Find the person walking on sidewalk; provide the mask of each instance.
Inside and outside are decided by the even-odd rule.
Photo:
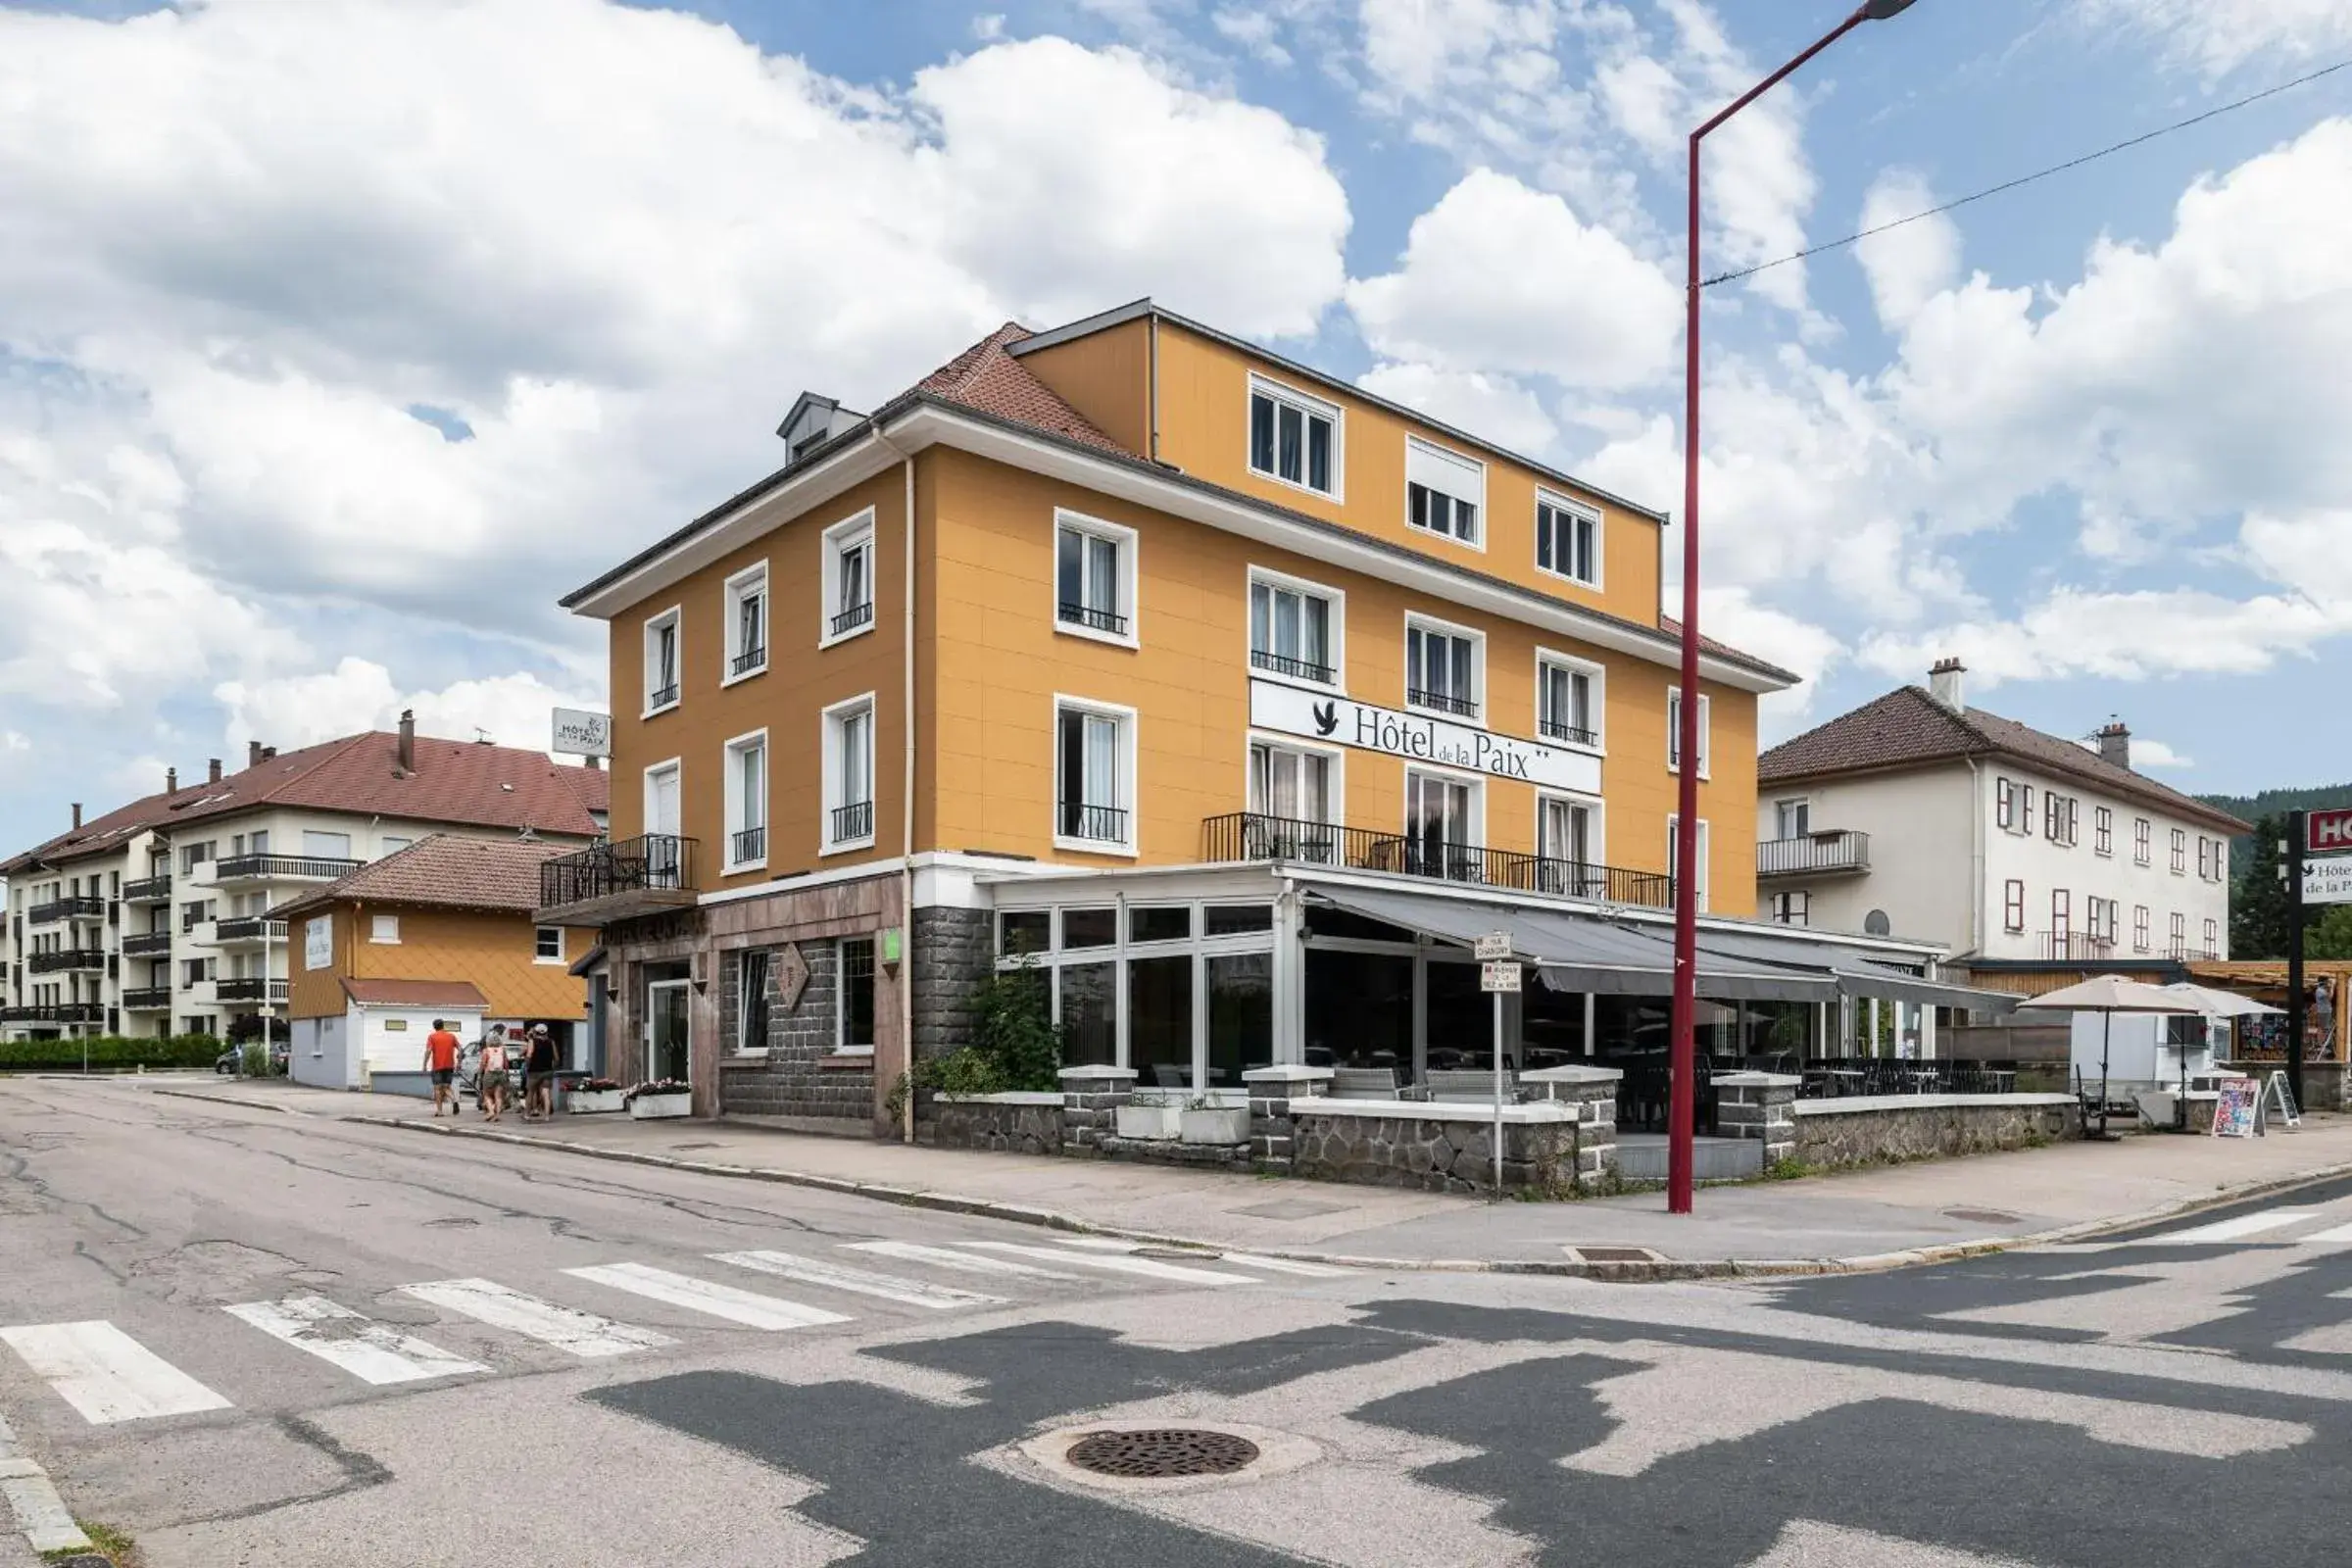
[[[436,1018],[425,1042],[424,1066],[429,1074],[432,1087],[433,1116],[438,1117],[445,1102],[452,1115],[457,1116],[461,1110],[453,1081],[462,1044],[443,1019]]]
[[[482,1045],[477,1069],[477,1083],[485,1119],[495,1123],[502,1118],[507,1093],[508,1049],[502,1028],[493,1030]]]
[[[544,1023],[532,1024],[527,1037],[525,1120],[552,1120],[557,1064],[557,1050],[549,1026]]]
[[[505,1045],[506,1027],[503,1023],[489,1026],[484,1038],[473,1047],[476,1068],[473,1084],[477,1111],[487,1116],[488,1106],[486,1096],[487,1075],[482,1068],[483,1054],[493,1042]]]

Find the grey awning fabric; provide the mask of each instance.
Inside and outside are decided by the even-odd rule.
[[[2017,999],[2009,994],[1929,980],[1877,960],[1866,951],[1783,937],[1767,932],[1733,932],[1702,928],[1698,934],[1699,950],[1746,959],[1801,967],[1831,973],[1841,995],[2004,1013],[2014,1010]]]

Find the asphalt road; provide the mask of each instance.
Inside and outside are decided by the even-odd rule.
[[[1115,1250],[1038,1230],[814,1192],[191,1102],[133,1085],[0,1080],[0,1413],[78,1514],[127,1533],[151,1568],[251,1564],[877,1565],[1650,1564],[1839,1568],[2341,1564],[2352,1524],[2342,1466],[2352,1427],[2352,1186],[2311,1190],[2117,1241],[1870,1277],[1772,1285],[1626,1286],[1498,1275],[1298,1272],[1267,1259]],[[1075,1435],[1143,1427],[1220,1433],[1257,1450],[1236,1473],[1152,1481],[1096,1475],[1068,1462]]]

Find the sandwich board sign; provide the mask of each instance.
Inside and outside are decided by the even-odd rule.
[[[2222,1080],[2219,1085],[2219,1097],[2216,1103],[2212,1130],[2215,1137],[2251,1138],[2257,1131],[2257,1085],[2253,1079],[2240,1077]]]

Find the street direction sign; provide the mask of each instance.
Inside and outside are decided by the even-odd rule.
[[[1509,958],[1512,951],[1509,934],[1505,932],[1494,932],[1477,937],[1474,943],[1474,957],[1483,962]]]
[[[2352,852],[2352,808],[2312,809],[2306,813],[2306,841],[2308,852],[2314,854]]]
[[[2302,903],[2306,906],[2352,903],[2352,855],[2336,855],[2323,858],[2307,858],[2303,861]]]
[[[1522,965],[1509,961],[1487,961],[1482,964],[1482,991],[1496,994],[1516,994],[1521,992]]]

